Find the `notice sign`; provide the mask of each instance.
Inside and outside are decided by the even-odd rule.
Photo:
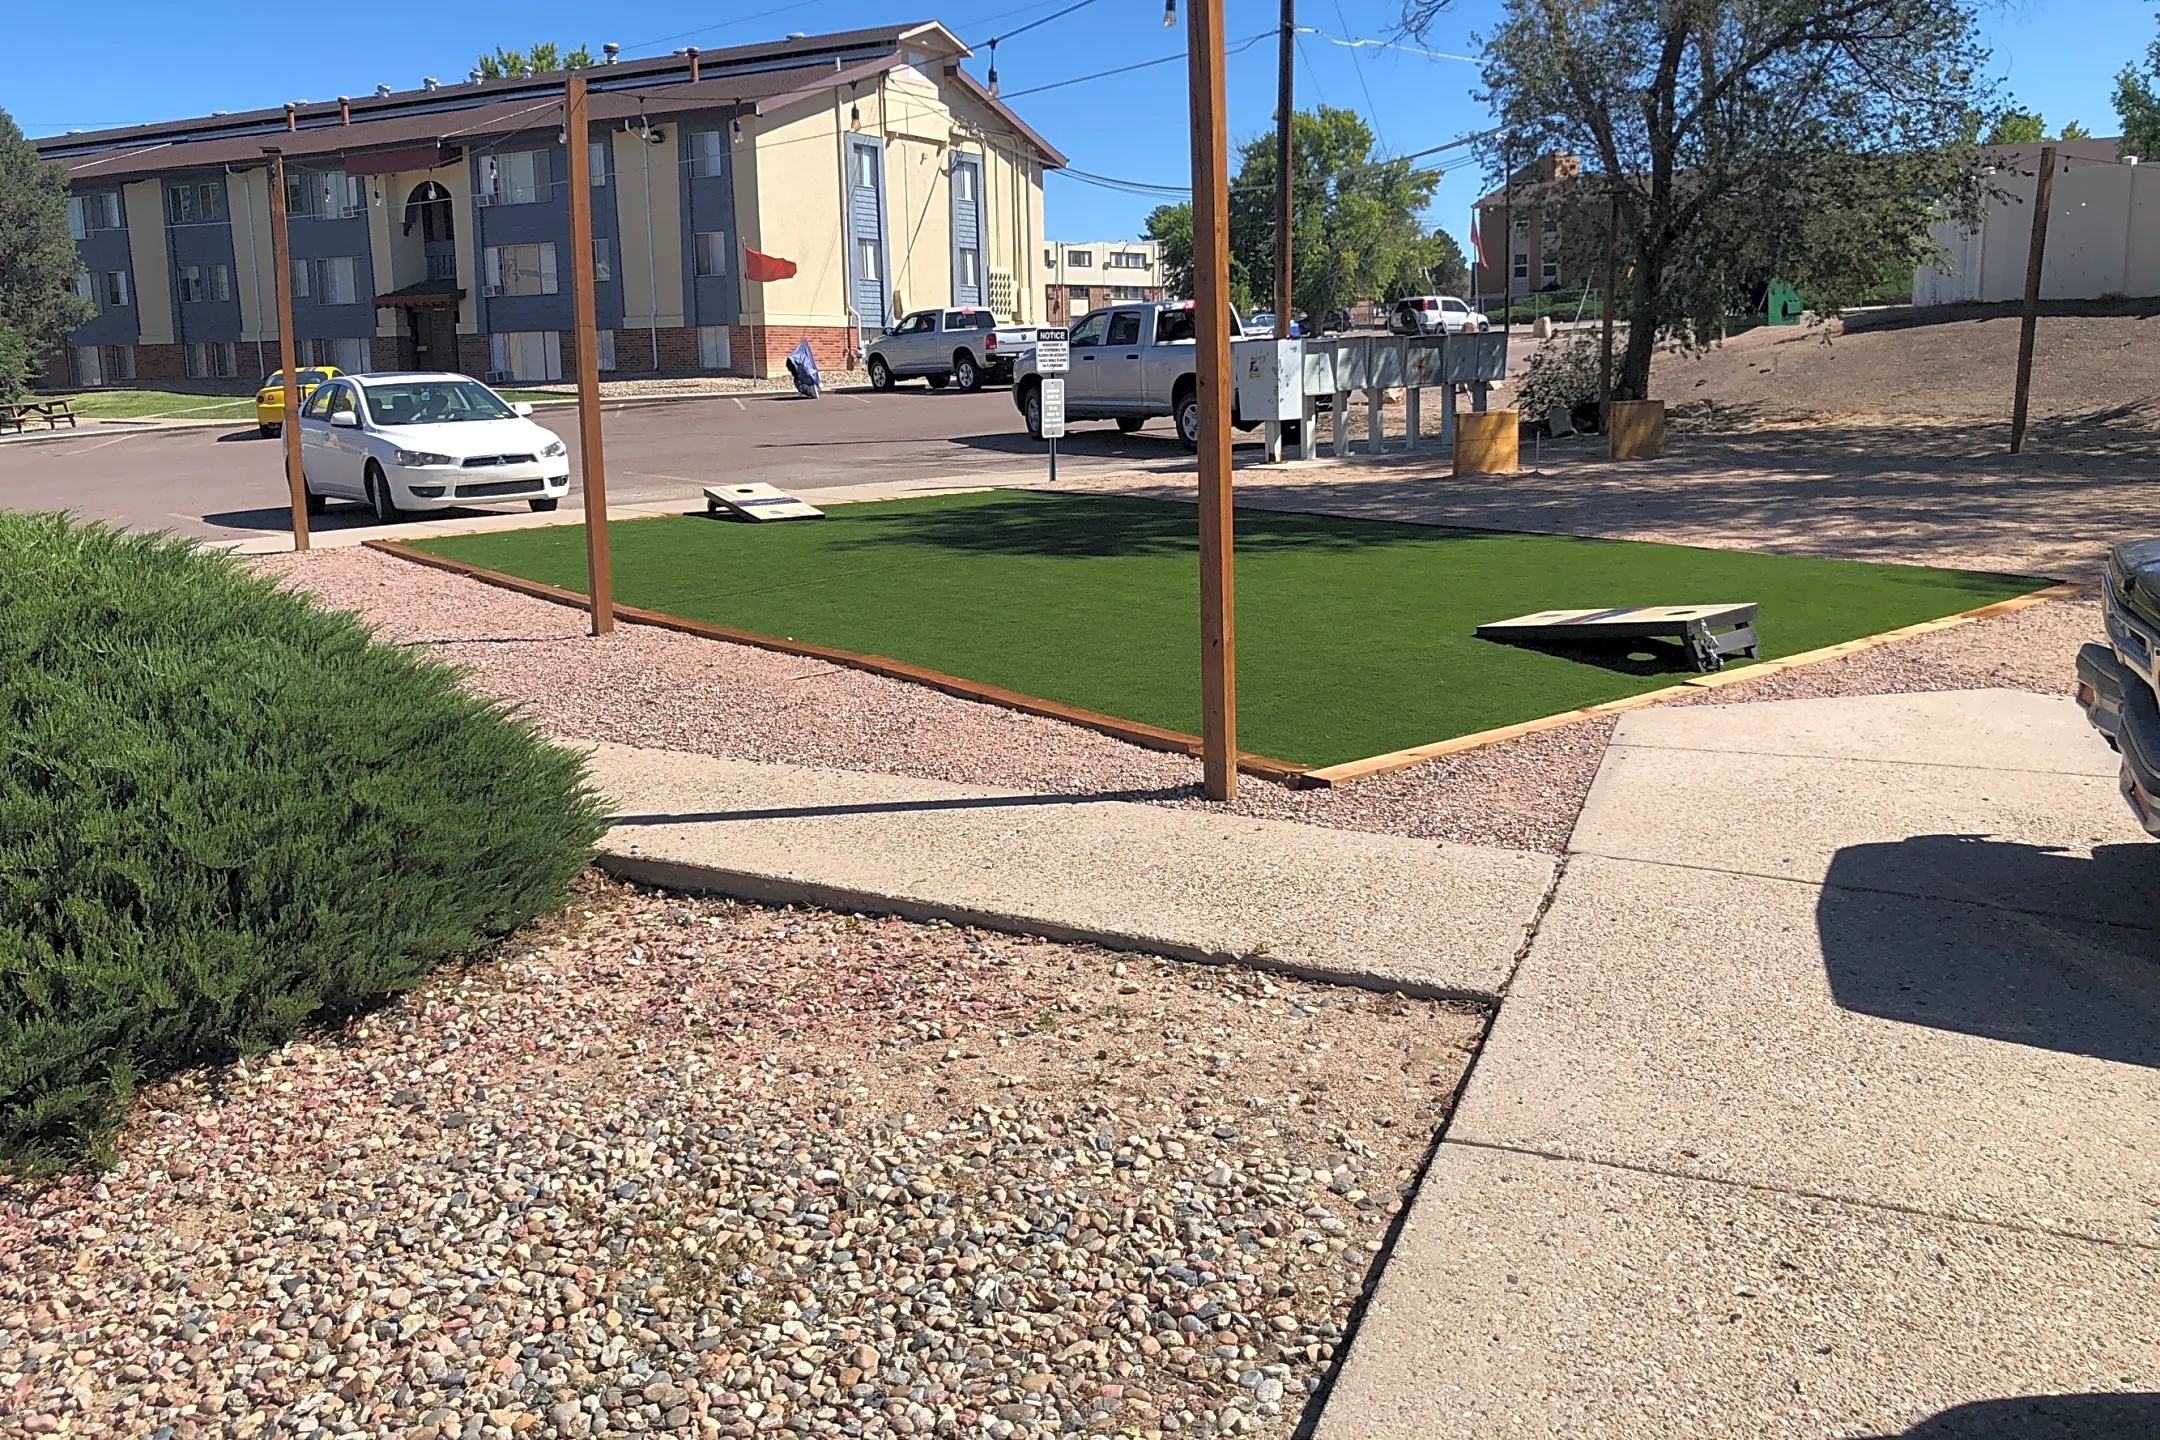
[[[1066,328],[1044,327],[1037,331],[1035,356],[1037,372],[1045,376],[1065,374],[1069,369],[1069,332]]]
[[[1046,439],[1062,438],[1066,430],[1065,382],[1061,377],[1051,376],[1041,380],[1040,406],[1042,435]]]

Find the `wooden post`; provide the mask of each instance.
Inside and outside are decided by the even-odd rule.
[[[2046,146],[2041,150],[2033,213],[2016,380],[2010,447],[2013,454],[2022,452],[2027,425],[2030,379],[2035,344],[2041,283],[2056,156],[2055,146]]]
[[[1599,425],[1601,431],[1608,431],[1612,392],[1613,350],[1617,276],[1617,227],[1620,218],[1617,191],[1610,199],[1606,248],[1602,313],[1602,349],[1601,353]]]
[[[1236,798],[1237,764],[1232,495],[1231,491],[1228,203],[1223,0],[1193,0],[1188,9],[1188,34],[1197,352],[1195,377],[1199,428],[1198,444],[1204,789],[1208,799],[1227,802]]]
[[[300,397],[291,290],[292,278],[288,231],[288,212],[282,152],[274,147],[264,147],[270,158],[270,207],[275,295],[280,339],[283,411],[280,429],[284,450],[295,551],[310,549],[301,437],[298,424]]]
[[[1294,156],[1293,121],[1295,20],[1295,0],[1282,0],[1279,47],[1277,141],[1276,147],[1277,177],[1277,258],[1275,282],[1276,320],[1275,334],[1278,341],[1292,338],[1293,310],[1293,213],[1292,168]]]
[[[597,332],[590,180],[590,143],[587,81],[581,73],[567,77],[565,126],[572,258],[574,332],[579,401],[578,418],[592,632],[597,637],[613,631],[614,615],[597,352]]]

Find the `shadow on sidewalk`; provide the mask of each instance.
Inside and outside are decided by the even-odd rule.
[[[1872,1440],[2100,1440],[2160,1440],[2160,1393],[2139,1392],[2114,1394],[2065,1394],[2019,1397],[1973,1402],[1934,1415],[1896,1436],[1877,1436]]]
[[[1144,802],[1187,798],[1200,793],[1197,784],[1177,787],[1082,794],[1042,794],[951,798],[702,812],[633,814],[611,817],[612,826],[650,826],[887,814],[894,814],[1097,804],[1107,802]]]
[[[2090,858],[2044,847],[1959,835],[1930,835],[1897,842],[1846,847],[1833,858],[1816,910],[1827,978],[1840,1007],[1881,1018],[2117,1062],[2160,1068],[2160,844],[2099,846]]]

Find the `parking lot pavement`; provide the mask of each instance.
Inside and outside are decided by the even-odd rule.
[[[834,496],[858,488],[871,493],[938,480],[957,484],[1026,483],[1048,478],[1044,447],[1027,436],[1006,389],[967,394],[906,385],[890,393],[830,392],[815,402],[777,393],[659,402],[609,402],[605,418],[610,504],[644,508],[678,499],[691,506],[704,484],[761,482]],[[71,509],[86,518],[204,538],[238,541],[290,533],[281,444],[261,438],[251,423],[228,428],[107,432],[91,426],[67,440],[0,449],[0,506],[21,510]],[[1165,419],[1129,437],[1107,424],[1084,425],[1060,444],[1060,475],[1185,470],[1192,464]],[[579,504],[576,411],[552,406],[534,417],[568,442],[573,458],[572,510]],[[359,504],[334,502],[313,528],[330,532],[374,524]],[[499,508],[441,513],[449,515],[509,514]]]

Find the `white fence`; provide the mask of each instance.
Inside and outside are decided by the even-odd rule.
[[[2160,165],[2059,160],[2055,176],[2041,282],[2042,299],[2087,300],[2110,296],[2160,296]],[[1970,234],[1947,222],[1930,232],[1949,254],[1946,270],[1923,267],[1915,272],[1913,296],[1916,305],[2023,299],[2037,177],[2004,172],[1988,178],[1992,188],[2006,193],[1989,198],[1984,223]]]

